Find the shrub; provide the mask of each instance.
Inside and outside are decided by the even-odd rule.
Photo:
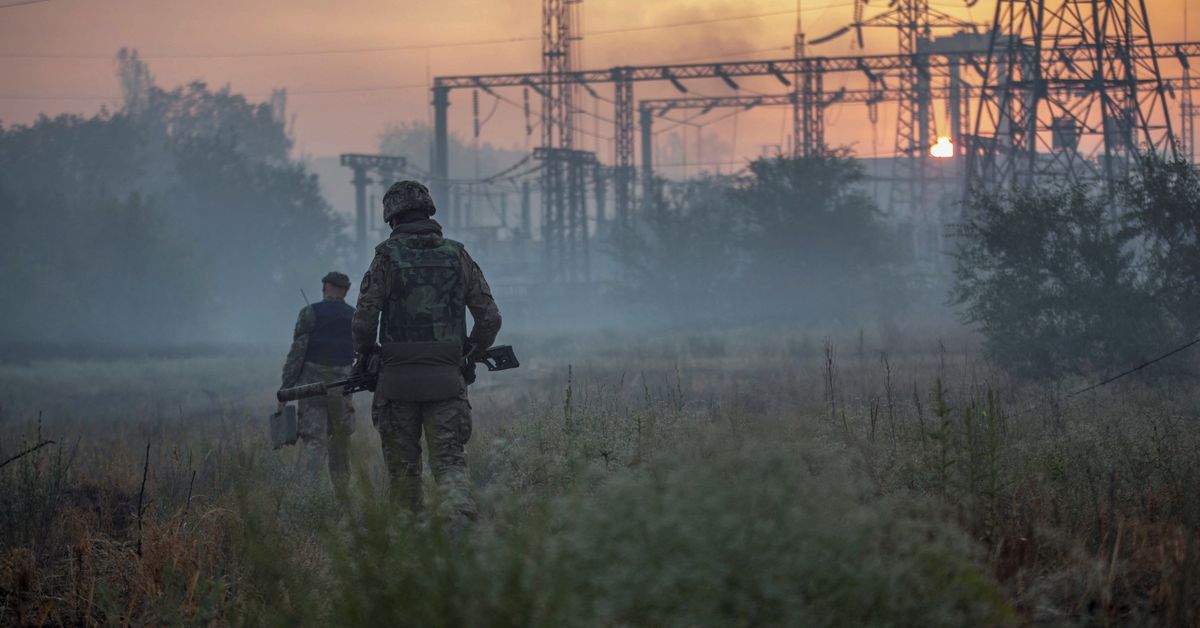
[[[559,498],[498,503],[496,514],[460,546],[435,527],[416,525],[408,518],[372,510],[335,554],[334,581],[322,589],[331,592],[330,618],[348,624],[523,626],[607,625],[703,626],[708,625],[996,625],[1012,617],[987,575],[975,564],[971,547],[960,534],[930,520],[930,511],[900,499],[878,499],[854,483],[846,466],[827,461],[812,469],[812,458],[781,447],[760,446],[728,451],[707,450],[667,457],[643,469],[587,478]]]
[[[964,320],[980,326],[988,358],[1019,376],[1038,377],[1084,372],[1130,363],[1144,351],[1165,345],[1162,315],[1148,296],[1133,264],[1133,232],[1121,226],[1105,199],[1080,186],[1062,190],[1026,189],[1003,195],[981,195],[973,199],[967,218],[957,228],[959,246],[951,301],[963,307]]]

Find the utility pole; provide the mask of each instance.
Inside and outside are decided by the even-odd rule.
[[[352,175],[351,182],[355,189],[355,231],[356,255],[363,256],[370,245],[367,240],[367,205],[366,200],[367,188],[373,181],[369,175],[374,174],[377,181],[383,183],[394,177],[408,166],[406,158],[395,156],[347,153],[340,155],[340,165],[351,169]]]

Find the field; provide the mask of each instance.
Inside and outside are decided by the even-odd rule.
[[[482,375],[471,394],[476,419],[469,454],[482,517],[468,535],[454,540],[433,517],[414,519],[387,506],[378,438],[370,424],[368,396],[358,396],[351,494],[336,496],[327,480],[312,482],[295,448],[272,452],[265,431],[283,349],[208,357],[36,362],[0,368],[0,624],[18,623],[501,626],[624,625],[1196,625],[1200,618],[1200,401],[1188,379],[1166,377],[1189,365],[1186,357],[1071,400],[1062,394],[1084,380],[1049,388],[1011,382],[981,361],[975,341],[963,333],[885,339],[863,332],[813,334],[730,331],[671,335],[605,334],[536,339],[509,335],[525,364],[517,371]]]

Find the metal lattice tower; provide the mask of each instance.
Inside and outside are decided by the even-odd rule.
[[[894,76],[914,63],[914,56],[890,54],[884,55],[812,56],[767,60],[648,65],[576,70],[567,75],[548,76],[542,72],[447,76],[436,77],[431,91],[434,123],[433,168],[431,175],[435,200],[449,197],[449,118],[450,96],[453,91],[481,89],[528,89],[544,95],[544,87],[558,83],[582,85],[614,85],[616,154],[611,174],[617,218],[628,215],[633,202],[635,132],[634,87],[637,83],[671,84],[683,93],[686,80],[719,79],[736,88],[736,79],[744,77],[772,77],[787,91],[781,97],[789,103],[794,99],[793,76],[800,72],[824,75],[864,75],[868,80],[867,90],[861,94],[840,90],[815,101],[816,121],[821,121],[820,110],[840,102],[862,102],[871,110],[880,102],[909,95],[895,88]],[[915,54],[920,65],[932,74],[929,99],[945,97],[950,105],[952,128],[968,117],[964,113],[955,125],[953,113],[977,95],[974,77],[987,75],[990,57],[986,45],[978,48],[971,41],[951,47],[927,46]],[[1200,57],[1200,42],[1153,43],[1143,42],[1130,45],[1131,58],[1176,58],[1181,65]],[[1094,47],[1076,46],[1042,51],[1042,64],[1060,63],[1062,59],[1085,61],[1094,55]],[[643,191],[647,198],[653,197],[652,157],[649,142],[642,145]],[[1060,81],[1046,87],[1052,93],[1079,92],[1079,84]],[[643,130],[654,115],[641,112]],[[753,97],[738,105],[752,105]],[[966,142],[967,147],[974,149],[976,142]],[[979,151],[972,150],[967,155],[976,156]],[[966,75],[953,78],[959,70]],[[989,72],[996,74],[995,62]],[[994,75],[990,84],[996,86]]]
[[[890,209],[893,215],[925,219],[932,192],[926,166],[926,151],[933,141],[934,114],[931,90],[931,69],[923,49],[931,41],[934,28],[956,28],[974,31],[975,25],[930,8],[928,0],[898,0],[890,10],[866,20],[861,19],[864,0],[856,0],[854,28],[861,48],[863,42],[862,29],[866,27],[883,27],[896,29],[898,36],[898,56],[912,60],[899,69],[897,90],[906,96],[898,100],[895,145],[894,180],[891,189]]]
[[[931,99],[929,95],[929,69],[916,54],[920,42],[929,40],[931,33],[927,0],[902,0],[896,7],[893,18],[898,32],[898,53],[902,56],[911,56],[913,63],[903,68],[899,74],[901,92],[910,97],[899,99],[896,133],[894,181],[891,187],[891,210],[894,214],[911,216],[924,210],[928,200],[927,179],[924,166],[924,150],[930,143],[930,132],[932,117]]]
[[[628,222],[634,201],[634,186],[635,180],[634,167],[634,131],[633,112],[634,108],[633,85],[630,68],[612,68],[612,81],[614,85],[614,109],[615,127],[614,166],[613,170],[615,191],[616,218],[618,225],[625,226]]]
[[[1142,0],[998,0],[988,61],[969,165],[972,189],[995,189],[1051,183],[1101,181],[1110,185],[1125,176],[1139,156],[1150,150],[1174,156],[1175,146],[1158,59]]]
[[[564,79],[574,71],[573,45],[579,38],[576,31],[581,0],[543,0],[542,27],[542,52],[543,74],[540,91],[542,95],[542,129],[541,156],[545,164],[542,174],[542,199],[543,213],[541,227],[544,251],[543,261],[547,279],[555,281],[580,279],[583,272],[581,260],[585,258],[576,248],[587,245],[586,199],[583,190],[582,162],[568,157],[573,154],[577,83]]]
[[[1181,126],[1179,142],[1180,149],[1185,157],[1192,162],[1196,162],[1195,118],[1198,110],[1194,102],[1192,92],[1196,84],[1190,76],[1190,68],[1185,65],[1185,71],[1182,81],[1182,97],[1180,102],[1181,118]]]

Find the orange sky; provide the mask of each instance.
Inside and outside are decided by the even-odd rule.
[[[375,151],[377,134],[389,123],[428,118],[427,80],[430,75],[537,70],[540,0],[410,0],[401,2],[377,0],[47,0],[25,5],[0,8],[0,121],[11,124],[31,122],[38,113],[94,112],[103,104],[117,102],[111,57],[120,46],[136,47],[146,57],[160,85],[168,86],[199,79],[264,99],[271,87],[286,86],[291,92],[290,108],[296,115],[297,151],[318,157],[348,151]],[[713,60],[723,57],[770,58],[787,56],[795,24],[795,0],[583,0],[583,65],[587,67]],[[780,143],[788,124],[783,110],[760,110],[722,119],[704,129],[731,143],[736,130],[738,160]],[[890,151],[894,113],[884,110],[873,134],[863,109],[845,107],[829,112],[829,143],[853,144],[861,154]],[[1193,2],[1188,19],[1190,39],[1200,39],[1200,3],[1193,0],[1147,0],[1157,41],[1184,39],[1183,2]],[[804,0],[804,26],[811,39],[849,22],[852,4],[845,0]],[[503,103],[483,131],[483,140],[507,146],[527,146],[521,112]],[[265,56],[213,56],[222,54],[315,51],[515,38],[528,40],[501,44],[397,51]],[[932,2],[934,8],[981,22],[989,22],[994,5],[985,0],[969,11],[959,1]],[[583,138],[583,148],[598,150],[607,161],[611,127],[586,115],[579,125],[604,139]],[[470,93],[455,94],[451,127],[465,136],[470,131]],[[895,51],[895,35],[887,31],[868,33],[867,52],[883,53]],[[720,81],[689,83],[694,94],[732,94]],[[851,54],[851,40],[847,37],[813,50],[813,54]],[[771,79],[742,82],[744,92],[777,92],[781,87]],[[673,96],[670,87],[638,87],[637,98]],[[647,28],[660,25],[764,14],[773,15],[667,28]],[[611,119],[611,105],[583,99],[582,108]],[[835,78],[826,83],[830,90],[846,79]],[[519,102],[520,89],[507,94]],[[0,0],[1,7],[21,0]]]

